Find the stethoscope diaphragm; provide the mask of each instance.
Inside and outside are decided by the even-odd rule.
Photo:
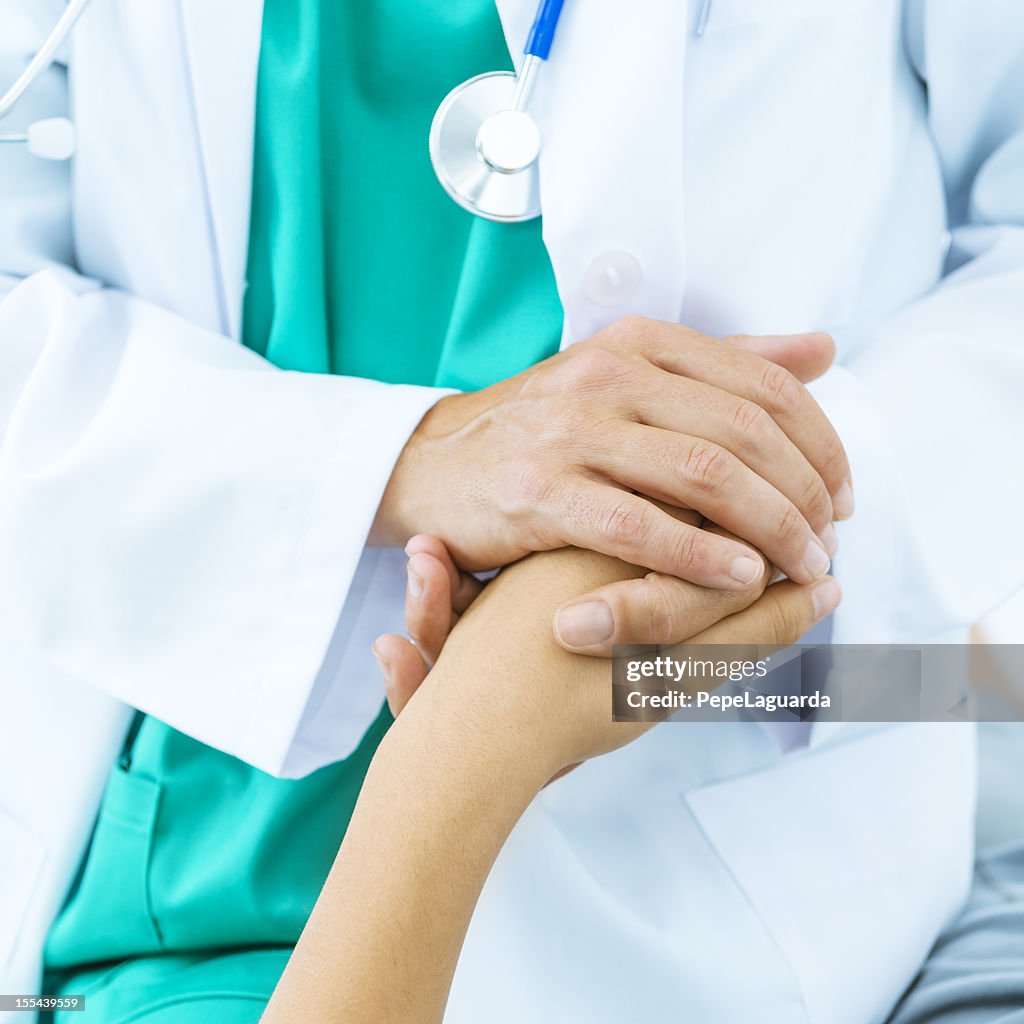
[[[540,148],[540,134],[529,114],[514,107],[519,82],[513,72],[500,71],[481,74],[459,85],[448,94],[438,108],[431,127],[429,145],[431,160],[439,181],[454,201],[470,212],[493,221],[515,222],[533,219],[540,214],[539,180],[537,158]]]

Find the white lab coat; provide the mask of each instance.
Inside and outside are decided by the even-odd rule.
[[[363,551],[365,537],[395,456],[439,391],[277,371],[237,344],[245,268],[260,5],[256,0],[93,0],[64,56],[4,122],[5,131],[72,106],[81,141],[71,170],[0,151],[0,803],[0,992],[35,990],[41,942],[74,872],[131,705],[276,774],[301,775],[350,751],[382,700],[368,643],[401,620],[401,553]],[[566,344],[630,312],[685,322],[714,333],[833,329],[842,361],[815,390],[851,452],[859,513],[840,529],[845,602],[833,625],[836,640],[921,640],[973,621],[1024,582],[1024,558],[1017,540],[1024,304],[1024,8],[1010,0],[936,4],[894,0],[714,0],[705,36],[693,38],[696,10],[677,0],[624,7],[615,0],[570,1],[535,101],[545,140],[542,176],[546,238],[566,312]],[[763,731],[667,728],[547,789],[521,823],[486,888],[453,989],[451,1020],[523,1021],[878,1021],[961,900],[969,878],[973,743],[969,729],[922,727],[813,736],[809,749],[783,757]],[[14,79],[61,10],[60,0],[0,0],[0,83]],[[606,267],[623,252],[640,266],[639,286],[609,306]],[[511,49],[522,46],[533,0],[498,0]]]

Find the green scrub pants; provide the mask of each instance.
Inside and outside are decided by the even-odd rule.
[[[87,1011],[56,1013],[58,1024],[193,1024],[240,1024],[258,1021],[330,871],[370,760],[391,719],[385,708],[356,751],[346,760],[298,780],[279,780],[195,741],[152,718],[140,718],[140,729],[111,773],[88,854],[67,902],[52,929],[46,948],[46,991],[85,996]]]

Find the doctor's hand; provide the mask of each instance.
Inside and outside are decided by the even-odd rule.
[[[747,591],[765,571],[758,549],[795,581],[806,584],[825,575],[836,543],[831,521],[852,513],[850,472],[843,446],[825,415],[800,382],[820,375],[833,360],[834,346],[827,334],[717,340],[676,325],[629,317],[516,376],[481,391],[443,398],[424,418],[400,455],[380,507],[371,540],[378,544],[403,545],[414,532],[441,537],[462,569],[479,570],[508,564],[531,552],[571,546],[607,554],[665,575],[713,588]],[[694,510],[750,543],[700,530],[698,522],[678,522],[653,502]]]

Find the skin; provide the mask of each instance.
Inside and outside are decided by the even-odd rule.
[[[642,734],[649,725],[611,722],[606,664],[564,651],[550,633],[550,615],[567,594],[638,577],[641,569],[602,555],[570,549],[528,557],[504,572],[473,601],[477,588],[451,569],[454,564],[435,540],[417,537],[416,569],[423,586],[410,586],[409,619],[426,647],[442,643],[432,670],[419,650],[400,637],[382,637],[377,646],[387,674],[389,699],[399,715],[374,758],[341,849],[320,898],[263,1018],[266,1024],[318,1021],[352,1024],[436,1024],[441,1021],[464,936],[485,879],[511,829],[541,787],[578,762],[617,749]],[[766,588],[763,576],[754,587],[762,596],[693,637],[695,642],[786,644],[794,641],[838,603],[838,586],[828,579],[804,588],[787,580]],[[502,651],[496,652],[493,637],[502,636]]]
[[[686,619],[691,594],[679,581],[724,590],[751,591],[765,571],[761,551],[793,581],[805,584],[824,577],[837,544],[831,522],[854,511],[849,465],[840,439],[802,384],[822,374],[834,358],[834,344],[826,334],[715,340],[684,327],[633,316],[517,375],[479,392],[448,396],[426,415],[398,459],[370,535],[373,543],[404,546],[415,532],[441,538],[462,570],[478,570],[509,564],[533,552],[573,546],[613,556],[656,574],[644,585],[615,583],[597,595],[569,595],[575,612],[559,615],[558,641],[579,653],[607,655],[611,642],[675,642],[683,636],[643,629],[653,621],[665,630]],[[666,514],[661,504],[690,509],[736,534],[710,532]]]

